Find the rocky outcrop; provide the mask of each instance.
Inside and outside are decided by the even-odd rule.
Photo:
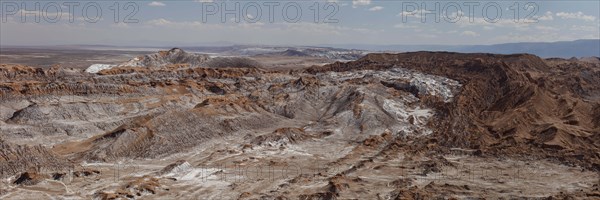
[[[158,68],[176,64],[184,64],[190,66],[198,66],[207,61],[210,57],[206,55],[196,54],[191,54],[186,52],[181,49],[177,48],[172,49],[167,51],[159,51],[158,53],[141,56],[119,65],[117,66],[134,67],[139,67]]]
[[[545,156],[566,158],[571,162],[580,164],[596,170],[600,170],[600,156],[595,153],[600,151],[598,127],[594,123],[599,120],[592,111],[599,99],[597,94],[600,90],[593,82],[598,82],[598,65],[573,61],[545,61],[533,55],[521,54],[513,55],[465,54],[438,52],[417,52],[397,54],[370,54],[354,62],[340,63],[306,69],[310,73],[321,73],[327,71],[355,71],[367,69],[389,70],[398,67],[415,70],[423,73],[446,77],[459,81],[462,85],[461,91],[452,103],[434,106],[439,108],[436,116],[443,121],[436,126],[436,138],[449,138],[441,142],[452,147],[464,147],[514,153],[523,152]],[[589,159],[581,163],[581,156]],[[573,80],[572,77],[581,77]]]
[[[139,72],[148,71],[144,69],[167,69],[171,70],[179,68],[204,67],[207,68],[256,68],[261,66],[260,63],[250,58],[244,57],[211,57],[207,55],[190,53],[178,48],[174,48],[167,51],[160,51],[157,53],[136,57],[126,62],[115,65],[98,64],[88,67],[85,71],[88,73],[98,73],[107,74],[114,73],[112,69],[132,72],[137,71]]]
[[[73,164],[60,156],[39,145],[33,146],[15,145],[0,139],[0,177],[4,178],[22,173],[16,183],[19,184],[23,183],[34,184],[32,181],[39,181],[36,177],[53,172],[67,171],[73,168]]]

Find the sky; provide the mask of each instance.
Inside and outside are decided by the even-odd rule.
[[[522,42],[548,42],[600,38],[600,0],[586,1],[451,1],[447,0],[409,1],[344,0],[282,1],[226,1],[212,0],[178,1],[48,1],[20,1],[0,0],[0,45],[73,45],[77,44],[98,45],[143,46],[191,46],[241,44],[286,45],[364,44],[373,45],[420,45],[425,44],[448,45],[468,45]]]

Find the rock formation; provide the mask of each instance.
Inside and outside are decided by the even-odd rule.
[[[45,69],[14,65],[1,65],[0,77],[0,175],[10,181],[1,183],[0,198],[37,198],[37,193],[26,193],[28,185],[54,187],[52,178],[59,174],[71,177],[66,184],[70,191],[90,191],[75,193],[51,193],[56,196],[106,199],[124,198],[291,199],[418,199],[441,198],[594,198],[598,196],[598,175],[600,165],[600,64],[586,60],[542,59],[533,55],[464,54],[444,52],[383,53],[369,54],[357,60],[288,71],[274,71],[261,68],[260,64],[246,58],[213,58],[173,49],[136,58],[124,64],[100,70],[97,74],[78,73],[57,68]]]

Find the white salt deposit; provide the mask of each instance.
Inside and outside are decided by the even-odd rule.
[[[426,109],[418,107],[414,108],[410,108],[401,102],[393,101],[395,100],[385,99],[383,105],[383,109],[392,114],[395,114],[395,117],[400,121],[409,122],[410,118],[413,118],[413,125],[424,125],[428,119],[433,115],[430,109]]]
[[[362,70],[349,72],[331,72],[325,73],[326,80],[332,80],[345,81],[350,79],[374,77],[382,80],[389,81],[404,80],[408,81],[410,85],[416,87],[420,94],[438,96],[442,98],[446,102],[452,101],[454,95],[462,85],[457,81],[445,77],[427,74],[422,73],[398,67],[397,67],[384,71]]]
[[[117,65],[103,64],[93,64],[85,70],[85,72],[90,73],[97,73],[101,71],[101,70],[108,69],[115,67]]]

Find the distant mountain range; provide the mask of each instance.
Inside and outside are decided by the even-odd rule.
[[[446,51],[468,53],[487,53],[506,54],[525,53],[534,54],[538,56],[546,58],[551,57],[571,58],[572,57],[588,57],[593,56],[600,57],[600,40],[596,39],[586,39],[582,40],[553,42],[531,42],[511,43],[488,45],[359,45],[324,45],[340,48],[355,49],[359,49],[371,51],[397,51],[401,52],[420,51]]]
[[[312,46],[294,46],[290,45],[286,46],[270,45],[237,45],[233,44],[227,45],[223,42],[215,42],[222,45],[178,46],[182,49],[192,52],[222,55],[250,55],[273,54],[291,54],[295,55],[306,54],[310,54],[307,56],[326,57],[336,59],[348,59],[346,58],[338,58],[340,54],[350,54],[354,57],[363,53],[376,52],[402,52],[425,51],[444,51],[466,53],[483,53],[506,54],[527,53],[536,55],[545,58],[557,57],[561,58],[584,57],[600,57],[600,39],[581,39],[583,40],[551,42],[531,42],[509,43],[489,45],[376,45],[354,44],[328,44]],[[122,46],[98,45],[72,45],[50,46],[8,46],[4,45],[0,48],[19,48],[68,49],[109,50],[124,50],[147,51],[151,52],[163,49],[170,49],[177,46]]]

